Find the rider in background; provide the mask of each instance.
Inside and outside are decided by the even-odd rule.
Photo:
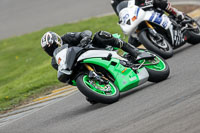
[[[167,1],[169,0],[111,0],[111,4],[114,10],[118,17],[119,13],[118,11],[117,13],[117,8],[118,4],[124,1],[128,1],[135,2],[135,6],[136,5],[140,7],[144,10],[148,10],[153,7],[162,9],[163,10],[175,16],[181,20],[184,19],[184,15],[183,12],[180,11],[173,7],[172,7],[170,2]],[[137,39],[132,37],[133,36],[130,36],[128,42],[137,47],[137,46],[141,45],[140,44]]]
[[[120,48],[125,51],[132,55],[133,59],[136,59],[139,53],[140,53],[137,48],[136,48],[130,44],[125,42],[120,39],[114,38],[109,32],[103,31],[96,32],[92,40],[92,32],[88,30],[85,31],[81,32],[71,32],[67,33],[61,37],[57,34],[55,32],[51,32],[51,31],[45,33],[41,39],[41,45],[43,49],[48,55],[52,57],[52,61],[51,64],[57,71],[58,69],[58,65],[56,62],[54,53],[55,55],[54,51],[56,51],[60,48],[62,49],[68,47],[76,46],[80,47],[84,47],[86,45],[90,43],[92,43],[94,47],[103,48],[107,48],[105,47],[110,46]],[[64,82],[66,82],[67,78],[65,74],[59,73],[58,72],[58,77],[59,81]]]

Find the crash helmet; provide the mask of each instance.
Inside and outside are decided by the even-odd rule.
[[[56,48],[63,45],[63,42],[61,38],[58,34],[54,32],[49,31],[45,33],[41,39],[41,45],[43,49],[49,56],[53,56],[53,53]]]

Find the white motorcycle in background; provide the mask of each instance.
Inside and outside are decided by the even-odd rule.
[[[164,10],[152,8],[147,11],[145,11],[141,8],[135,5],[135,3],[131,1],[125,1],[127,2],[122,2],[118,5],[117,10],[119,13],[119,23],[122,30],[126,35],[133,36],[133,37],[137,36],[140,42],[148,49],[156,53],[166,59],[172,57],[173,55],[173,49],[179,48],[181,46],[187,42],[192,44],[196,44],[200,42],[200,26],[195,20],[190,17],[186,15],[185,16],[184,20],[180,20],[174,16],[170,15],[163,11]]]

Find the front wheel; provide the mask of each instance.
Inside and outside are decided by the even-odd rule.
[[[97,81],[94,79],[90,79],[88,75],[87,74],[83,74],[78,77],[76,81],[78,89],[84,94],[87,98],[96,102],[107,104],[110,104],[115,102],[119,100],[120,94],[118,88],[110,81],[109,80],[108,84],[104,84],[106,83],[101,84]]]
[[[165,38],[165,37],[160,34],[159,35],[162,39],[163,40],[158,40],[158,38],[154,37],[147,31],[144,31],[140,32],[138,36],[139,36],[139,39],[142,44],[149,50],[154,52],[159,55],[165,59],[169,58],[173,56],[173,50],[170,44]]]

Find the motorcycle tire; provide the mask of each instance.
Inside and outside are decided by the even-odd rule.
[[[93,80],[95,79],[90,79],[87,74],[81,74],[76,80],[77,86],[80,91],[89,99],[96,102],[100,103],[109,104],[113,103],[119,100],[120,96],[119,90],[110,80],[108,84],[107,84],[109,88],[110,86],[110,91],[108,92],[101,90],[98,88],[96,87],[104,87],[104,89],[106,85],[104,83],[103,85],[98,83],[98,81]]]
[[[149,50],[154,52],[159,55],[165,59],[167,59],[173,56],[173,50],[171,46],[167,40],[163,37],[165,42],[167,46],[167,48],[165,49],[163,49],[158,46],[155,46],[158,44],[156,44],[151,40],[149,36],[152,36],[150,33],[144,30],[145,31],[140,32],[138,36],[139,38],[139,40],[145,47],[146,48]]]
[[[86,99],[90,104],[94,104],[92,105],[99,103],[95,101],[87,97],[86,96]]]
[[[159,61],[159,63],[155,65],[149,66],[146,67],[147,70],[149,74],[149,78],[148,81],[158,83],[156,82],[160,82],[168,78],[168,77],[170,73],[170,69],[168,64],[163,58],[158,55],[157,56],[156,54],[152,52],[152,53],[156,55],[156,60],[157,58]]]
[[[196,23],[197,29],[196,31],[187,31],[187,33],[186,33],[188,37],[188,38],[187,42],[194,45],[200,43],[200,24],[196,21],[194,21],[195,25]],[[188,19],[193,19],[191,17],[187,16],[185,16],[190,18]]]

